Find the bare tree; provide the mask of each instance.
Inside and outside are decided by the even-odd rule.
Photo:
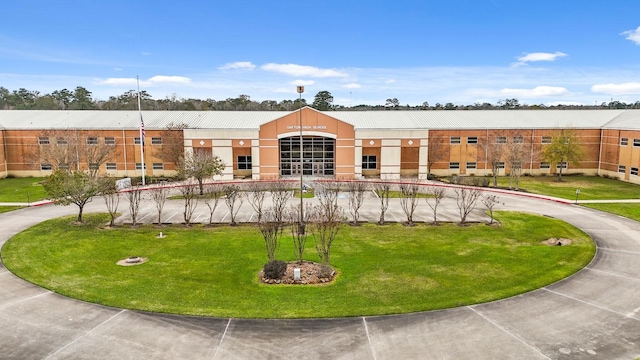
[[[337,201],[339,193],[343,186],[341,182],[334,182],[332,183],[318,183],[314,186],[315,190],[315,195],[323,209],[323,213],[328,214],[328,218],[334,218],[334,213],[340,211]]]
[[[85,161],[87,165],[90,177],[94,178],[98,176],[100,167],[119,153],[119,148],[115,146],[115,141],[111,144],[109,144],[104,141],[100,142],[97,134],[91,133],[87,133],[84,142],[80,142],[79,147],[81,160]]]
[[[438,206],[444,198],[446,193],[446,188],[438,186],[432,186],[428,188],[428,195],[425,199],[428,205],[432,209],[433,215],[433,224],[437,225],[438,223],[437,214],[437,210]]]
[[[494,134],[489,134],[479,139],[477,155],[479,161],[482,161],[489,165],[491,169],[493,180],[493,186],[497,188],[497,179],[500,169],[504,167],[504,159],[507,137],[501,132]]]
[[[223,193],[225,197],[225,203],[229,209],[230,217],[230,226],[237,226],[236,219],[237,214],[243,202],[243,195],[238,185],[231,185],[227,185],[223,187]],[[239,206],[235,207],[239,200]]]
[[[267,253],[268,261],[274,261],[275,257],[276,251],[279,245],[279,239],[282,232],[282,224],[276,221],[275,220],[275,214],[272,208],[267,208],[264,214],[264,217],[258,223],[259,228],[264,240]]]
[[[109,226],[113,227],[115,224],[115,220],[120,199],[120,195],[115,185],[115,180],[110,178],[104,178],[104,182],[110,182],[103,187],[102,196],[110,216],[110,221]]]
[[[385,222],[385,214],[387,210],[389,205],[389,201],[390,193],[392,188],[392,184],[388,182],[377,182],[373,184],[375,194],[376,194],[380,202],[380,217],[378,223],[379,225],[383,225]]]
[[[364,199],[364,195],[368,187],[368,183],[360,180],[352,181],[346,183],[345,187],[348,194],[349,210],[352,216],[352,225],[358,225],[359,215],[359,210],[363,203]]]
[[[189,226],[191,223],[191,219],[195,210],[197,206],[198,202],[197,192],[199,187],[197,182],[188,181],[182,186],[178,188],[184,200],[184,209],[183,216],[186,226]]]
[[[297,204],[292,204],[285,213],[285,222],[289,227],[291,232],[296,260],[300,263],[303,261],[303,256],[305,251],[306,241],[309,235],[306,230],[306,226],[302,227],[300,225],[300,206]],[[303,216],[303,223],[306,224],[310,221],[310,218],[313,214],[313,206],[307,202]]]
[[[407,226],[414,226],[413,215],[418,204],[418,194],[420,186],[417,182],[411,181],[406,181],[399,184],[400,191],[402,196],[401,199],[401,206],[406,215],[407,219]]]
[[[266,191],[265,193],[266,188],[265,183],[259,182],[250,182],[245,187],[247,195],[247,200],[254,210],[258,215],[257,221],[259,222],[262,220],[263,210],[263,205]]]
[[[127,198],[129,201],[129,209],[132,222],[132,226],[137,226],[137,220],[139,212],[139,207],[142,196],[142,190],[140,186],[132,186],[126,193]]]
[[[489,212],[490,216],[490,224],[494,223],[493,209],[495,205],[499,204],[499,198],[497,195],[493,194],[486,194],[482,195],[482,201],[485,206]]]
[[[213,183],[205,185],[204,190],[204,194],[203,199],[205,203],[209,209],[209,225],[213,224],[213,215],[218,205],[219,201],[223,195],[223,189],[221,184],[217,183]]]
[[[162,225],[161,217],[164,205],[166,201],[168,194],[168,189],[164,187],[160,186],[160,187],[151,188],[150,193],[153,200],[154,200],[158,215],[157,221],[158,225]]]
[[[481,196],[482,192],[479,188],[461,187],[456,187],[454,190],[456,194],[457,205],[459,210],[460,216],[460,224],[462,225],[466,223],[466,219],[469,214],[475,207],[477,200]]]
[[[509,175],[509,188],[519,189],[519,183],[523,170],[523,164],[532,161],[531,143],[525,143],[524,137],[518,133],[508,140],[505,157],[505,161],[510,170]]]
[[[334,203],[329,202],[324,205],[317,205],[308,211],[310,218],[309,224],[310,232],[314,238],[316,250],[322,264],[328,266],[330,265],[331,251],[331,247],[344,220],[344,211]]]
[[[188,126],[184,123],[175,123],[171,122],[165,127],[165,131],[163,133],[162,145],[159,157],[165,162],[176,164],[176,168],[180,164],[181,160],[185,155],[184,148],[184,130]]]
[[[285,182],[279,181],[272,181],[274,182],[269,182],[267,186],[271,195],[273,206],[275,221],[279,222],[283,222],[284,211],[286,206],[287,201],[292,197],[292,192],[289,185]]]
[[[79,162],[79,139],[78,132],[74,130],[48,130],[38,134],[38,144],[36,149],[27,156],[29,161],[35,163],[43,163],[51,165],[52,170],[62,169],[65,170],[78,170]]]
[[[428,142],[427,171],[428,178],[431,178],[431,174],[432,166],[437,162],[441,161],[448,155],[449,151],[449,145],[448,138],[441,136],[436,136],[432,137],[429,137]]]

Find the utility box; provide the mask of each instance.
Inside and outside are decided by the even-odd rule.
[[[299,268],[294,268],[294,274],[293,276],[295,281],[300,280],[301,278],[301,271],[300,273],[301,269]]]

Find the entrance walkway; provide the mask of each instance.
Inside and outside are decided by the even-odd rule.
[[[0,266],[0,358],[5,359],[376,359],[561,359],[567,358],[604,359],[634,359],[640,356],[640,223],[574,205],[500,193],[501,209],[534,212],[561,219],[581,228],[595,239],[598,247],[596,257],[585,269],[569,278],[526,294],[495,302],[438,311],[402,315],[312,320],[263,320],[204,318],[156,314],[111,308],[69,299],[23,281]],[[76,213],[76,206],[62,207],[46,205],[0,214],[0,245],[17,232],[49,218]],[[377,207],[370,203],[361,217],[377,219]],[[87,211],[104,211],[104,204],[98,198],[88,206]],[[455,216],[450,203],[443,210],[443,216]],[[402,212],[395,207],[389,216],[402,218]],[[423,218],[428,212],[423,201],[420,206]],[[486,216],[480,210],[476,210],[474,217]],[[153,203],[146,203],[142,208],[153,207]],[[247,210],[243,218],[251,218]]]

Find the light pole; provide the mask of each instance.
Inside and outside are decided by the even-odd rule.
[[[304,91],[304,86],[297,86],[297,91],[299,94],[299,126],[300,156],[300,209],[299,230],[300,235],[305,233],[304,220],[303,195],[303,173],[304,169],[303,160],[303,146],[302,123],[302,107],[301,96]]]

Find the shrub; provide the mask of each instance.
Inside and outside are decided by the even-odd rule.
[[[266,263],[263,268],[264,279],[274,279],[274,280],[282,278],[285,274],[287,266],[286,262],[279,260],[273,260]]]

